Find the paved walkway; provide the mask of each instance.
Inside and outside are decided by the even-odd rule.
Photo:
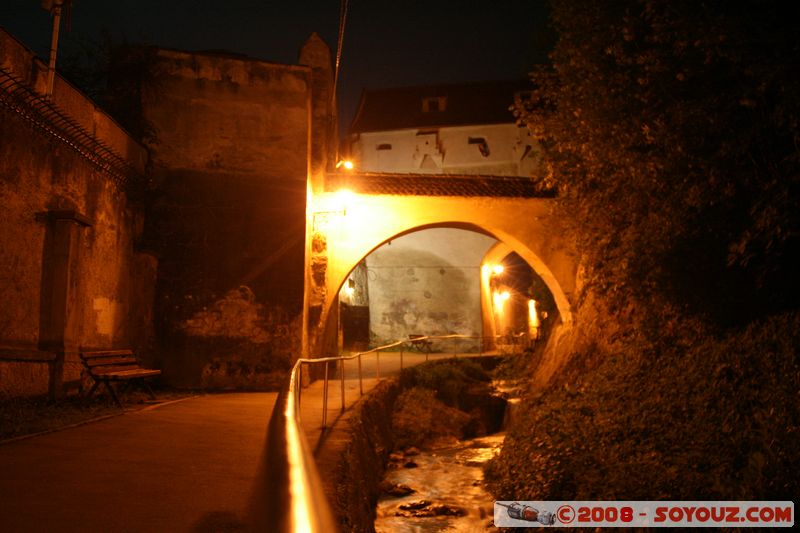
[[[210,532],[246,530],[252,502],[260,500],[254,492],[263,463],[267,425],[277,393],[231,393],[206,395],[152,406],[81,426],[0,445],[0,532]],[[321,435],[323,383],[318,381],[302,391],[301,418],[312,450]],[[345,365],[345,400],[348,407],[360,398],[356,361]],[[334,422],[341,412],[341,381],[332,381],[329,386],[328,425]],[[399,354],[386,353],[380,356],[380,377],[399,372]],[[373,355],[362,360],[363,374],[372,376],[363,380],[364,393],[375,385],[376,359]],[[426,360],[423,354],[404,354],[404,367]]]
[[[276,397],[276,393],[240,393],[203,396],[156,406],[73,428],[6,444],[0,447],[0,532],[125,532],[236,531],[241,529],[264,444],[266,426]]]

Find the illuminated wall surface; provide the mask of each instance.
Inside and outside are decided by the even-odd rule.
[[[413,233],[397,238],[375,250],[366,258],[370,296],[370,328],[373,338],[379,342],[405,338],[410,334],[449,334],[480,335],[482,331],[480,309],[480,265],[486,250],[497,241],[485,235],[464,230],[437,228]]]
[[[358,169],[365,172],[386,172],[436,174],[479,174],[505,176],[529,176],[536,168],[538,152],[532,148],[535,144],[527,129],[518,127],[514,123],[443,127],[430,132],[413,129],[361,133],[352,144],[352,155]]]
[[[515,100],[530,97],[530,84],[526,79],[477,83],[447,84],[435,86],[390,88],[364,91],[357,113],[348,129],[349,151],[358,171],[433,174],[475,174],[502,176],[531,176],[536,172],[541,153],[527,128],[517,126],[515,118],[509,108]]]
[[[77,347],[123,346],[143,349],[152,343],[151,308],[156,261],[151,255],[134,250],[141,211],[132,205],[112,177],[60,139],[22,117],[42,102],[35,99],[45,91],[46,66],[11,36],[0,29],[0,67],[19,83],[15,85],[5,76],[2,91],[15,90],[33,99],[16,110],[0,104],[0,288],[3,304],[0,308],[0,395],[58,395],[77,388],[81,370]],[[106,145],[137,173],[144,173],[145,150],[96,105],[57,75],[51,100],[62,115]]]
[[[472,228],[493,236],[505,245],[498,256],[490,259],[497,261],[514,251],[539,274],[551,292],[561,321],[565,324],[572,323],[572,300],[576,277],[575,258],[570,242],[563,240],[560,220],[552,214],[552,199],[543,198],[438,196],[361,195],[332,193],[314,194],[309,205],[312,220],[319,236],[316,241],[325,245],[315,247],[323,257],[312,256],[309,283],[312,307],[318,305],[321,313],[320,319],[311,324],[312,353],[330,353],[335,349],[333,320],[328,320],[328,312],[338,300],[338,293],[354,267],[384,242],[399,240],[397,236],[416,229],[442,228],[443,233]],[[487,252],[486,247],[472,249],[475,258]],[[438,256],[436,246],[428,245],[425,251]],[[475,284],[479,283],[480,275],[477,267],[474,274]],[[314,265],[325,265],[319,271],[322,275],[317,275]],[[416,263],[405,261],[406,271]],[[370,302],[376,297],[370,287],[369,296]],[[483,332],[492,327],[484,323]]]
[[[145,150],[83,94],[57,76],[52,101],[65,115],[61,124],[77,124],[87,138],[103,144],[142,176],[135,205],[103,168],[90,162],[102,150],[95,144],[80,154],[61,136],[46,133],[56,118],[14,108],[9,102],[43,100],[47,67],[7,33],[0,31],[1,91],[20,90],[2,101],[0,121],[1,161],[0,287],[7,303],[0,312],[0,388],[12,394],[47,393],[50,368],[64,369],[59,381],[76,381],[81,372],[76,348],[135,348],[148,362],[164,369],[163,379],[174,385],[216,387],[275,387],[300,347],[303,294],[307,181],[310,170],[323,168],[329,145],[323,125],[329,124],[331,75],[329,47],[313,34],[299,54],[302,65],[277,64],[223,52],[196,53],[150,48],[143,51],[148,76],[126,81],[123,93],[141,91],[139,118],[153,134]],[[45,124],[30,124],[32,116],[45,116]]]
[[[157,53],[159,84],[145,92],[144,115],[158,131],[158,141],[152,148],[157,197],[146,221],[146,243],[161,256],[157,303],[165,354],[163,368],[166,378],[176,384],[211,387],[271,387],[297,348],[299,333],[290,321],[302,307],[306,181],[308,169],[311,68],[297,65],[283,65],[218,53],[191,53],[160,49]]]
[[[392,89],[364,92],[359,112],[349,130],[349,150],[357,171],[368,173],[488,175],[497,176],[532,176],[538,169],[539,151],[528,130],[517,126],[508,107],[524,84],[513,82],[492,83]],[[495,239],[457,229],[438,228],[394,239],[391,246],[384,245],[369,256],[370,329],[374,342],[391,341],[413,334],[434,334],[455,333],[478,335],[484,333],[481,321],[480,266],[484,255]],[[404,210],[411,220],[418,215],[412,207]],[[474,205],[477,210],[485,207],[477,198]]]

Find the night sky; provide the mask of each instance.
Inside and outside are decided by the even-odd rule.
[[[546,53],[553,39],[546,26],[547,10],[544,0],[506,0],[490,1],[450,0],[409,1],[399,0],[350,0],[344,43],[339,92],[344,126],[352,119],[362,89],[452,82],[523,78],[534,63],[546,61]],[[117,39],[185,50],[226,50],[273,62],[296,63],[299,49],[311,32],[316,31],[328,42],[335,54],[339,13],[339,0],[293,1],[280,2],[245,0],[74,0],[71,18],[71,31],[63,33],[62,45],[67,49],[74,40],[99,40],[104,30]],[[49,14],[40,8],[40,0],[3,0],[0,4],[0,24],[44,58],[48,55],[51,22]]]

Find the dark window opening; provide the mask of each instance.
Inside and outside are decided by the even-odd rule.
[[[477,145],[482,156],[484,157],[488,157],[490,153],[489,147],[487,142],[485,138],[481,137],[468,137],[468,144],[473,145]]]
[[[446,97],[441,96],[439,97],[424,97],[422,101],[422,111],[427,113],[428,112],[441,112],[446,110],[447,101]]]
[[[392,145],[388,143],[381,143],[383,144],[378,144],[376,149],[379,151],[387,150],[391,150],[392,149]]]

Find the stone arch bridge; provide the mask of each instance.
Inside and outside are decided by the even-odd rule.
[[[501,243],[488,253],[499,258],[514,251],[534,269],[550,289],[558,309],[563,331],[572,328],[577,267],[576,251],[564,237],[563,224],[553,213],[554,191],[541,189],[530,178],[463,175],[434,175],[329,173],[310,180],[307,203],[305,284],[304,299],[304,356],[336,353],[338,336],[338,293],[350,273],[365,257],[382,244],[405,234],[427,228],[444,227],[466,229],[487,234]]]

